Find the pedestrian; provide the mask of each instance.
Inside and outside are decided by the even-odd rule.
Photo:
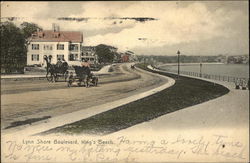
[[[245,80],[242,80],[242,86],[241,84],[242,90],[246,90],[247,84]]]
[[[235,89],[240,89],[240,84],[239,80],[236,80],[235,83]]]

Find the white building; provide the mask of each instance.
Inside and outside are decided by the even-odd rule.
[[[87,60],[92,64],[96,64],[98,62],[98,58],[96,54],[96,47],[94,46],[82,46],[82,52],[81,59],[83,60]]]
[[[44,65],[45,63],[43,56],[45,55],[49,56],[50,54],[52,57],[51,63],[57,64],[56,63],[59,58],[65,60],[70,65],[77,65],[80,63],[81,57],[81,46],[83,42],[83,36],[81,32],[65,31],[59,31],[59,27],[55,28],[53,25],[54,29],[50,30],[38,31],[32,34],[33,35],[29,38],[29,42],[27,56],[27,65]]]

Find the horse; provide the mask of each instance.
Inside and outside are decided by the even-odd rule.
[[[60,65],[62,66],[55,65],[57,64],[51,64],[51,61],[52,57],[50,54],[49,58],[46,54],[44,57],[44,59],[46,62],[47,66],[46,68],[47,72],[46,77],[48,81],[56,82],[60,74],[65,77],[65,81],[66,81],[68,74],[68,63],[66,62],[64,62]]]

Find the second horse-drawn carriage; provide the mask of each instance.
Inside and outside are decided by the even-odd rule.
[[[90,85],[91,84],[95,86],[97,86],[98,82],[98,77],[96,76],[92,73],[91,73],[89,68],[85,67],[77,66],[73,66],[73,67],[75,71],[75,76],[73,72],[70,73],[67,85],[69,86],[67,87],[70,87],[75,84],[75,85],[89,87]]]

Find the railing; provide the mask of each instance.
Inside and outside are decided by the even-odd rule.
[[[240,82],[244,82],[249,83],[249,78],[235,77],[231,76],[219,75],[210,74],[195,72],[184,71],[180,71],[180,76],[181,74],[191,76],[204,78],[209,79],[222,81],[231,82],[235,82],[233,83]],[[168,70],[160,68],[158,68],[158,69],[169,72],[178,74],[178,71],[176,70]]]

